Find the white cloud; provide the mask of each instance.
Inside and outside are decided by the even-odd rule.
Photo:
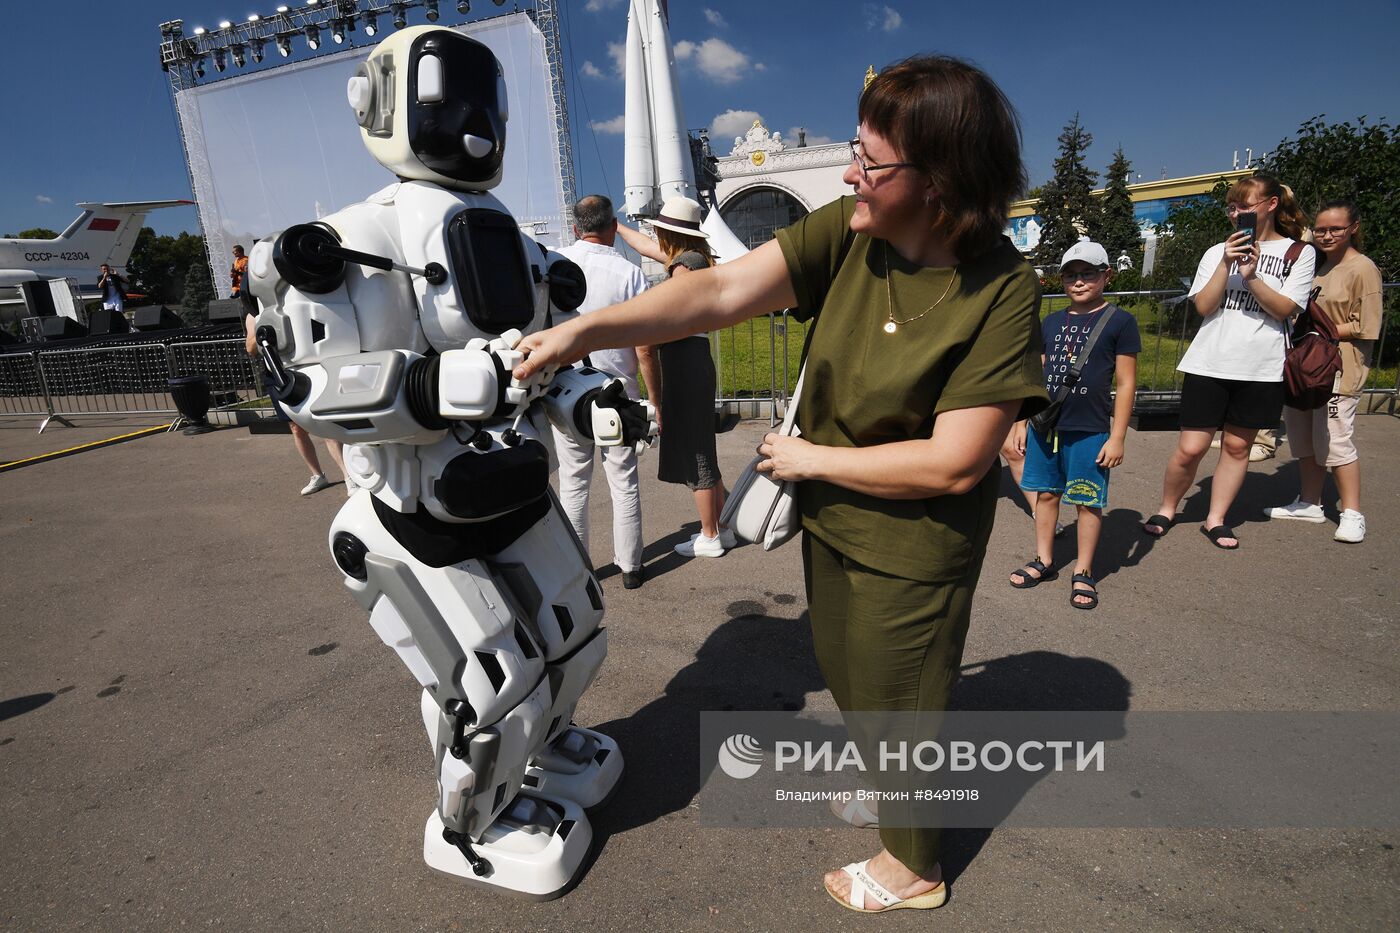
[[[862,4],[862,9],[867,29],[872,30],[880,29],[886,32],[892,32],[901,28],[903,22],[902,15],[890,6],[871,3]]]
[[[590,123],[590,128],[594,131],[598,133],[614,135],[620,135],[624,133],[625,125],[625,116],[620,114],[610,120],[604,121],[594,121]]]
[[[716,10],[707,8],[703,11],[706,19],[714,28],[727,28],[728,25],[721,13]]]
[[[765,66],[753,63],[748,56],[721,39],[711,37],[699,43],[683,40],[674,44],[673,49],[677,61],[693,62],[703,75],[716,83],[730,84],[741,80],[749,70],[762,71]]]
[[[834,141],[831,137],[824,135],[808,132],[805,143],[809,146],[816,146],[829,144]],[[799,127],[793,126],[783,133],[783,137],[785,144],[789,146],[797,146],[799,139]]]
[[[615,8],[621,5],[622,0],[587,0],[585,7],[586,11],[595,13]]]
[[[50,204],[54,203],[53,199],[45,195],[40,194],[36,196],[36,201],[41,204]]]
[[[613,63],[614,73],[619,76],[625,75],[626,57],[627,52],[625,43],[619,42],[609,42],[607,45],[608,54]]]
[[[716,153],[729,151],[724,144],[731,142],[734,137],[744,136],[755,120],[761,120],[761,115],[755,111],[730,109],[714,117],[709,124],[710,135],[713,141]]]
[[[600,78],[604,77],[603,73],[589,60],[585,60],[579,71],[584,77],[593,78]]]

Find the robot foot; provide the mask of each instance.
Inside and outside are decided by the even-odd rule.
[[[571,800],[585,809],[594,809],[609,802],[619,786],[623,770],[623,758],[615,740],[595,731],[571,725],[544,749],[530,760],[524,780],[524,786],[551,796]]]
[[[582,808],[573,801],[523,793],[518,795],[476,842],[446,830],[438,813],[434,812],[426,822],[424,838],[424,859],[431,869],[474,885],[492,888],[506,894],[538,901],[550,900],[566,893],[581,876],[592,843],[592,828]]]

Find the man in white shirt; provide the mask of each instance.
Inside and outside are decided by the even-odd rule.
[[[601,195],[588,195],[574,205],[576,243],[559,251],[582,268],[587,284],[587,297],[578,312],[587,313],[625,301],[645,291],[647,282],[640,268],[624,258],[614,246],[618,226],[610,199]],[[614,559],[621,573],[624,587],[631,590],[642,586],[642,538],[637,456],[629,446],[607,447],[602,458],[612,497]],[[588,496],[595,458],[594,445],[577,445],[556,430],[554,437],[558,459],[561,503],[584,548],[588,549]],[[639,400],[638,370],[649,386],[658,385],[659,373],[651,346],[595,351],[587,359],[593,367],[624,380],[627,396]]]

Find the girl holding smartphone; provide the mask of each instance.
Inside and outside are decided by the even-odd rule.
[[[1240,543],[1225,519],[1247,471],[1250,450],[1258,430],[1277,427],[1284,403],[1283,374],[1286,330],[1290,317],[1305,305],[1314,280],[1315,251],[1305,247],[1291,259],[1288,252],[1301,237],[1308,221],[1289,188],[1270,175],[1257,173],[1236,181],[1226,195],[1227,211],[1236,229],[1226,241],[1205,251],[1188,295],[1204,322],[1178,366],[1183,375],[1179,443],[1166,468],[1160,509],[1143,523],[1144,532],[1157,538],[1167,533],[1217,430],[1222,432],[1221,452],[1213,478],[1208,516],[1200,529],[1218,549],[1236,550]]]

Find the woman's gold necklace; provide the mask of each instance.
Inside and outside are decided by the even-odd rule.
[[[954,268],[944,292],[934,303],[919,314],[911,318],[901,321],[896,319],[893,307],[893,296],[888,261],[889,246],[887,241],[882,241],[882,254],[886,284],[888,317],[887,321],[883,326],[883,330],[888,334],[896,333],[898,326],[908,324],[920,319],[940,305],[951,291],[951,287],[956,277],[956,265]]]

